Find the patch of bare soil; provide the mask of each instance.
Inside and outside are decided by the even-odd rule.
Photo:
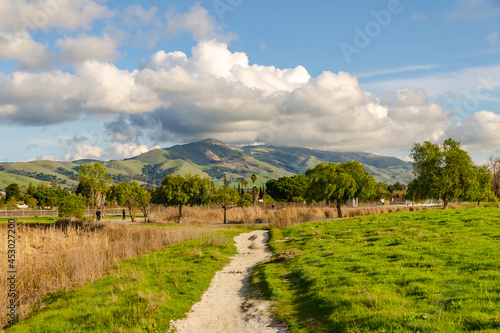
[[[215,275],[208,289],[203,295],[201,301],[195,304],[185,318],[177,321],[171,321],[170,326],[172,331],[179,332],[198,333],[202,332],[207,333],[234,332],[242,333],[247,332],[251,333],[262,332],[287,332],[286,326],[275,321],[269,312],[271,302],[264,300],[254,299],[250,297],[248,281],[254,267],[272,256],[267,247],[268,231],[257,230],[249,233],[241,234],[235,238],[238,254],[232,258],[231,262]]]

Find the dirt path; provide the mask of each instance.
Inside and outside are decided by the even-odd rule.
[[[247,332],[251,333],[262,332],[288,332],[284,326],[276,323],[268,313],[269,301],[249,299],[248,280],[254,267],[270,257],[270,253],[267,248],[268,231],[257,230],[252,232],[239,235],[235,238],[238,254],[232,258],[231,262],[215,275],[211,282],[209,289],[203,294],[201,301],[195,304],[184,319],[171,322],[170,328],[180,333],[194,333]]]

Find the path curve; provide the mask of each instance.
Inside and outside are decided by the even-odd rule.
[[[248,289],[248,280],[255,266],[269,258],[271,254],[267,248],[268,231],[262,230],[256,230],[235,237],[238,254],[232,258],[231,262],[215,275],[209,287],[202,297],[201,301],[195,304],[185,318],[177,321],[171,321],[170,327],[180,333],[209,333],[232,332],[244,333],[267,332],[287,332],[286,327],[275,322],[268,312],[271,301],[250,299],[250,293]]]

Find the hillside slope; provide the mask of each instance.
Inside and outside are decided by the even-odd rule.
[[[367,153],[351,152],[344,153],[304,148],[265,146],[232,147],[218,140],[208,139],[202,141],[160,149],[156,149],[126,160],[115,160],[102,162],[117,183],[123,181],[129,182],[134,181],[156,187],[167,174],[198,174],[204,177],[208,177],[219,183],[225,178],[232,182],[244,179],[251,184],[251,174],[257,174],[257,185],[263,185],[267,180],[302,173],[321,162],[337,162],[358,161],[364,164],[366,169],[375,177],[376,181],[388,183],[401,182],[409,182],[413,177],[411,164],[396,158]],[[5,187],[11,182],[19,182],[21,186],[33,181],[34,186],[40,182],[49,183],[54,180],[68,189],[77,186],[78,170],[81,164],[95,162],[94,160],[79,160],[71,162],[47,161],[38,161],[0,164],[0,188]]]

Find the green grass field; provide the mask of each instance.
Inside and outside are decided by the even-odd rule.
[[[18,223],[22,224],[39,223],[52,223],[56,222],[59,218],[60,217],[27,217],[23,218],[0,218],[0,225],[2,224],[6,224],[9,220],[13,219]]]
[[[181,243],[150,254],[123,261],[115,267],[103,278],[86,284],[72,291],[52,295],[45,300],[42,307],[34,312],[32,316],[7,329],[5,332],[168,332],[170,320],[184,317],[193,304],[200,300],[203,292],[207,289],[214,274],[228,262],[230,256],[237,252],[231,238],[249,229],[232,228],[225,231],[216,232],[202,239]]]
[[[278,317],[288,323],[291,332],[466,332],[471,331],[500,332],[500,210],[494,208],[434,210],[418,212],[401,212],[381,215],[303,224],[283,229],[271,230],[270,246],[275,253],[291,252],[277,256],[275,260],[260,266],[254,276],[253,282],[260,286],[270,298],[281,304],[274,309]]]

